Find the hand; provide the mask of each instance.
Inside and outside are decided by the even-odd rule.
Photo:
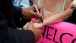
[[[42,33],[41,29],[35,28],[32,22],[30,22],[27,27],[27,30],[31,30],[34,34],[35,36],[35,41],[36,41],[40,40],[38,39],[41,38]]]
[[[43,23],[39,23],[35,22],[37,23],[33,23],[34,27],[37,28],[42,28],[43,25],[44,27]]]
[[[36,22],[32,24],[35,26],[33,27],[38,28],[42,28],[43,25],[44,27],[43,23],[38,23]],[[27,30],[27,28],[29,24],[30,23],[26,23],[23,27],[24,30]]]
[[[70,3],[70,7],[72,10],[76,10],[76,0],[73,0],[71,4]]]
[[[51,12],[47,11],[44,16],[44,19],[49,17],[52,16]]]
[[[29,22],[27,23],[23,26],[23,30],[27,30],[27,28],[29,24]]]
[[[33,7],[35,6],[30,6],[32,7],[24,8],[22,10],[22,18],[26,19],[35,18],[40,18],[41,16],[42,11],[42,7],[37,6],[40,13],[40,14],[37,13],[35,8]]]

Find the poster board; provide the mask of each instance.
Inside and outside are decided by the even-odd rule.
[[[65,22],[58,22],[60,23],[46,25],[41,28],[42,30],[42,36],[39,40],[39,41],[35,43],[76,43],[76,25],[74,24],[69,23]],[[36,22],[35,19],[32,19],[33,22]]]

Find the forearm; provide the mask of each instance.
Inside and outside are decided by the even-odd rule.
[[[13,10],[14,13],[13,18],[14,22],[18,28],[20,25],[20,20],[22,12],[22,8],[14,6],[14,12]]]
[[[57,22],[61,20],[62,20],[73,12],[73,10],[72,10],[68,8],[69,9],[67,9],[64,11],[57,14],[56,14],[44,19],[43,21],[43,25],[50,24]]]
[[[19,17],[20,19],[22,12],[22,8],[14,6],[14,13],[13,17],[17,17],[18,18]]]
[[[13,43],[35,43],[35,40],[33,32],[29,30],[18,30],[10,28],[8,28],[7,35],[7,41],[8,39],[10,43],[12,42]],[[11,39],[11,40],[10,41],[10,39]]]

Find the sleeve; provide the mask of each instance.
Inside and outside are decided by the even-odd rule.
[[[20,28],[20,20],[22,12],[22,8],[14,6],[13,10],[14,14],[13,17],[14,22],[18,28],[19,26]]]
[[[20,19],[22,12],[22,8],[14,6],[14,16],[19,17]]]
[[[9,43],[7,42],[12,43],[35,43],[35,40],[33,32],[29,30],[18,30],[10,28],[8,28],[7,37],[5,41],[3,42],[7,43],[5,42]]]
[[[18,7],[26,8],[30,6],[29,0],[24,1],[26,0],[22,0],[20,4],[19,2],[20,6]]]
[[[28,30],[23,31],[25,30],[16,30],[18,29],[8,27],[7,19],[3,13],[2,12],[1,10],[0,13],[0,43],[34,43],[35,41],[34,35],[32,31]]]
[[[33,4],[33,0],[29,0],[30,4],[31,7]]]

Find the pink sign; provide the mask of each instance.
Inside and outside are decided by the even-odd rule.
[[[70,23],[64,22],[59,22],[59,23],[47,25],[42,27],[42,32],[43,30],[42,36],[38,42],[36,43],[76,43],[76,25]]]

